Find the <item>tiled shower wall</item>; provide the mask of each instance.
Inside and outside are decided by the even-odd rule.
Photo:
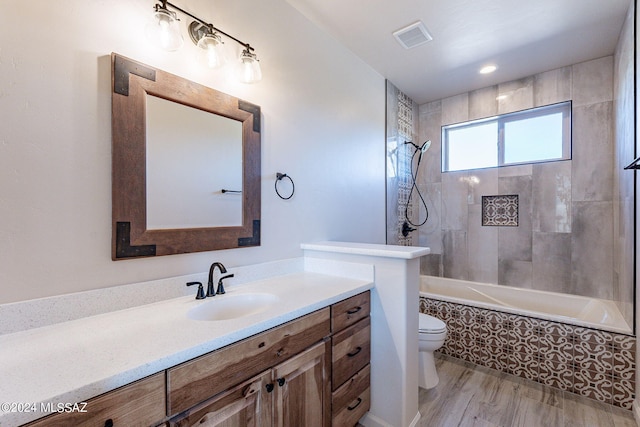
[[[419,107],[419,139],[432,141],[419,177],[420,187],[427,198],[430,214],[428,223],[420,228],[419,245],[431,247],[431,254],[422,258],[421,273],[445,277],[596,297],[631,303],[633,293],[631,277],[633,254],[626,252],[632,239],[633,221],[632,194],[623,196],[624,203],[617,203],[619,196],[614,194],[614,152],[629,150],[614,138],[614,116],[617,104],[614,100],[614,56],[609,56],[425,104]],[[554,103],[572,100],[572,160],[505,167],[441,173],[441,126]],[[482,226],[482,196],[518,195],[519,212],[518,225],[514,227]],[[621,187],[633,186],[633,173],[624,174],[615,169]],[[625,247],[621,251],[628,262],[614,261],[614,247]],[[614,239],[614,218],[623,224]],[[619,157],[631,162],[634,155],[624,152]],[[631,308],[622,307],[631,325]],[[616,114],[634,114],[624,109]]]
[[[409,217],[414,224],[417,222],[415,205],[409,197],[412,185],[411,168],[411,161],[413,150],[411,145],[406,145],[405,141],[415,141],[417,134],[417,127],[418,107],[415,102],[387,80],[386,95],[386,121],[386,145],[387,173],[386,208],[387,244],[391,244],[408,246],[414,244],[413,236],[417,231],[410,233],[405,237],[402,233],[402,226],[405,221],[405,208]]]

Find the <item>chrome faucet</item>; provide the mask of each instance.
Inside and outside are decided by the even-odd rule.
[[[218,267],[222,275],[223,274],[227,273],[227,271],[223,264],[218,262],[214,262],[210,267],[208,279],[208,283],[207,292],[206,296],[209,297],[215,296],[216,292],[215,287],[214,289],[213,275],[215,268]]]

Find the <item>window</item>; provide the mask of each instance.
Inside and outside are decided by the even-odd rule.
[[[571,101],[561,103],[469,122],[445,126],[442,127],[442,172],[514,165],[519,164],[571,159]]]

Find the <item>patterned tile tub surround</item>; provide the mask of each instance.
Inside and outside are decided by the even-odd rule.
[[[627,409],[631,409],[634,398],[635,376],[635,337],[496,311],[484,309],[427,298],[420,296],[419,311],[443,320],[447,325],[448,332],[446,341],[440,351],[448,355],[564,390]]]

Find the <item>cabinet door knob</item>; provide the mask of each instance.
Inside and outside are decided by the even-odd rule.
[[[284,377],[282,378],[277,379],[278,384],[281,388],[285,383],[285,381],[286,381]]]
[[[114,425],[113,420],[111,419],[107,419],[105,422],[104,427],[113,427]]]
[[[266,390],[268,393],[272,392],[274,388],[274,384],[272,383],[268,383],[270,384],[266,384]]]
[[[358,397],[357,402],[354,406],[350,406],[346,408],[350,411],[351,411],[357,408],[362,402],[362,398]]]
[[[360,353],[362,349],[362,347],[358,346],[355,351],[347,354],[348,357],[353,357]]]

